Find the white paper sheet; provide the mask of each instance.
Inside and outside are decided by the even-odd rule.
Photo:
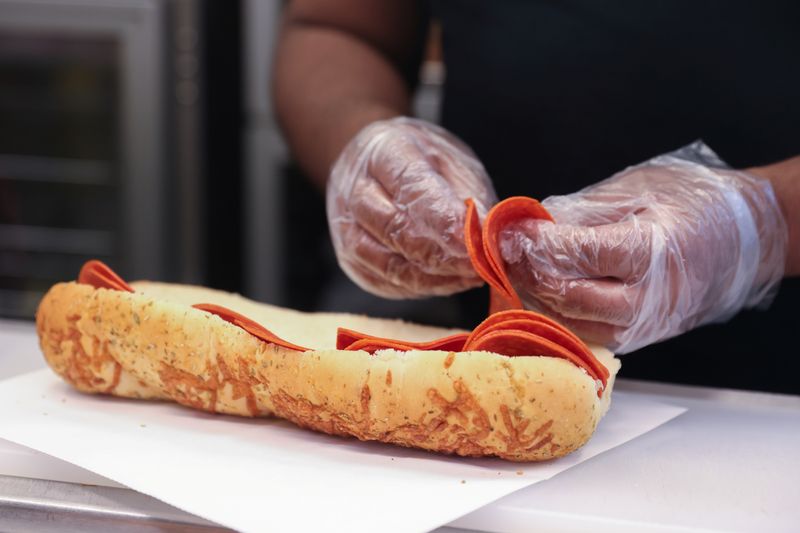
[[[366,443],[304,431],[280,420],[254,420],[202,413],[171,404],[142,402],[86,395],[76,392],[46,369],[0,382],[0,437],[70,462],[207,519],[241,531],[297,531],[400,532],[425,531],[438,527],[523,487],[536,483],[653,429],[683,412],[684,408],[638,399],[634,403],[622,393],[614,393],[612,408],[587,446],[560,460],[536,464],[519,464],[496,460],[478,460],[450,457],[377,443]]]

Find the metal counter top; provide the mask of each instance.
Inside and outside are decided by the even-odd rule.
[[[655,430],[542,482],[507,496],[440,529],[442,533],[469,530],[508,532],[541,531],[768,531],[797,531],[800,513],[800,396],[779,395],[619,380],[617,388],[631,394],[687,407],[689,411]],[[0,531],[228,531],[216,525],[55,458],[0,440]],[[44,366],[33,327],[30,323],[0,320],[0,380]]]

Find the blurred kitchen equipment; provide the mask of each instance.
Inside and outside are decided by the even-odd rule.
[[[129,277],[216,284],[237,290],[241,260],[240,217],[228,215],[241,211],[241,47],[241,1],[214,2],[207,0],[0,0],[0,316],[31,318],[42,292],[54,282],[74,277],[83,261],[93,256],[107,262]],[[214,216],[207,204],[210,198],[228,208]]]

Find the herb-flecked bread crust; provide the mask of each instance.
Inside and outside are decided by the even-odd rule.
[[[81,391],[136,398],[170,400],[201,410],[251,417],[277,416],[316,431],[465,456],[495,456],[514,461],[540,461],[562,456],[586,444],[608,407],[619,361],[603,348],[591,348],[611,373],[606,392],[598,399],[595,380],[569,362],[548,356],[508,357],[486,352],[398,351],[386,350],[370,356],[367,352],[334,350],[336,324],[374,334],[416,340],[431,339],[449,331],[384,320],[341,314],[306,314],[253,302],[238,296],[197,287],[140,282],[134,284],[135,293],[107,290],[73,282],[57,284],[44,297],[37,314],[37,329],[45,359],[57,374]],[[247,314],[280,334],[281,323],[297,336],[286,340],[320,349],[303,353],[266,343],[209,313],[189,307],[189,303],[217,303]]]

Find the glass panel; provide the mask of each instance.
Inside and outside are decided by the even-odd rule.
[[[98,257],[114,263],[116,239],[115,234],[121,227],[119,190],[120,114],[119,46],[115,38],[69,34],[55,34],[2,30],[0,34],[0,207],[0,316],[31,317],[41,293],[55,282],[75,277],[81,263],[90,257]]]

